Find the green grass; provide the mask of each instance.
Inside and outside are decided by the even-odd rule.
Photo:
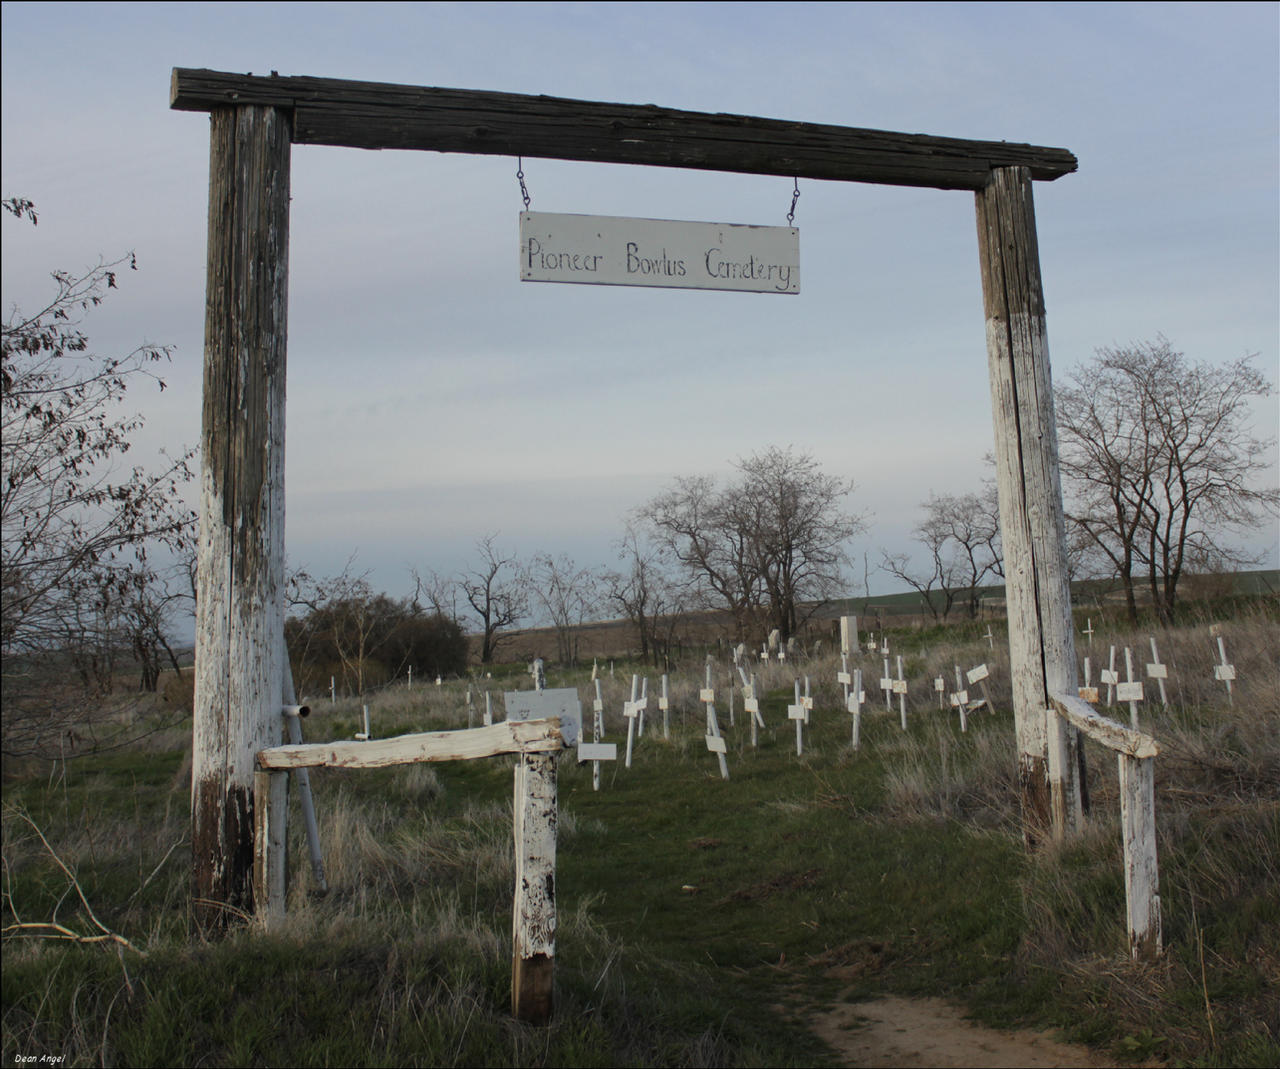
[[[810,666],[819,700],[799,758],[786,712],[790,677],[774,672],[758,748],[718,702],[731,778],[724,782],[703,743],[697,678],[674,679],[673,739],[665,741],[653,710],[630,769],[605,764],[601,791],[592,790],[590,768],[561,759],[555,1022],[543,1029],[510,1019],[511,759],[359,772],[313,773],[331,893],[314,897],[297,820],[293,821],[291,915],[278,931],[244,926],[218,942],[188,936],[188,803],[178,750],[122,751],[27,770],[4,784],[4,923],[57,921],[84,935],[99,930],[26,818],[42,829],[103,923],[141,951],[5,935],[3,980],[3,1063],[43,1053],[69,1064],[818,1065],[831,1057],[809,1030],[807,1016],[832,1002],[888,994],[946,996],[991,1025],[1053,1027],[1126,1063],[1153,1057],[1188,1064],[1272,1065],[1280,1053],[1276,992],[1280,983],[1280,751],[1274,709],[1277,626],[1268,616],[1240,624],[1227,638],[1242,677],[1232,708],[1210,682],[1179,685],[1170,712],[1146,707],[1144,723],[1162,742],[1156,781],[1166,956],[1153,966],[1128,963],[1113,757],[1090,748],[1094,816],[1078,841],[1027,856],[1016,813],[1013,735],[997,655],[969,631],[928,633],[907,657],[915,678],[990,659],[997,712],[975,714],[966,735],[915,681],[907,733],[881,703],[864,717],[861,751],[849,750],[849,717],[834,702],[833,665]],[[466,725],[464,684],[391,692],[370,701],[376,734]],[[1214,651],[1200,632],[1161,637],[1166,661],[1210,678]],[[306,726],[310,738],[350,735],[359,704],[322,705]],[[605,683],[609,738],[625,747],[619,708],[629,674]],[[590,683],[554,672],[552,686],[576,681],[589,709]]]

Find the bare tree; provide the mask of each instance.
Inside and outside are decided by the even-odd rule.
[[[1136,585],[1145,580],[1159,618],[1171,622],[1182,575],[1199,560],[1239,565],[1250,558],[1225,542],[1231,533],[1255,527],[1280,510],[1280,490],[1259,482],[1274,442],[1254,437],[1247,418],[1250,399],[1271,396],[1275,387],[1253,364],[1254,356],[1221,365],[1190,362],[1161,335],[1155,341],[1097,350],[1094,360],[1078,368],[1056,392],[1062,473],[1069,500],[1068,516],[1079,538],[1122,584],[1130,617],[1137,621]]]
[[[773,627],[785,638],[792,636],[820,602],[844,592],[847,541],[863,527],[861,519],[844,511],[844,499],[853,491],[853,483],[823,473],[815,457],[771,446],[734,464],[740,476],[720,491],[710,478],[683,478],[640,510],[656,538],[684,570],[690,583],[724,605],[734,617],[739,638],[754,637]]]
[[[132,255],[112,263],[102,263],[80,275],[55,271],[52,298],[33,315],[14,309],[4,321],[0,346],[0,438],[3,460],[0,489],[0,634],[4,664],[4,750],[9,753],[39,749],[42,735],[56,735],[89,709],[82,703],[42,699],[38,667],[85,643],[120,645],[124,636],[104,634],[101,627],[150,571],[148,555],[158,544],[180,552],[193,539],[194,515],[181,503],[181,487],[191,476],[189,451],[151,471],[141,466],[121,471],[120,463],[143,418],[118,414],[128,387],[145,378],[165,386],[152,369],[170,359],[169,347],[145,345],[120,358],[94,355],[80,326],[85,314],[104,300],[122,269],[137,269]],[[11,198],[2,203],[8,214],[36,222],[34,207],[25,199]]]
[[[529,595],[556,632],[557,660],[564,665],[577,664],[578,633],[583,625],[599,607],[601,598],[601,577],[589,568],[580,568],[566,555],[537,554],[534,558],[527,575]]]
[[[507,554],[497,548],[495,533],[482,537],[475,545],[481,560],[472,570],[461,575],[458,583],[480,626],[481,634],[481,663],[490,664],[501,641],[501,632],[528,615],[528,599],[527,584],[514,554]]]
[[[661,621],[675,612],[674,585],[667,573],[663,554],[658,546],[646,540],[634,523],[629,523],[623,537],[617,545],[619,559],[623,565],[622,570],[607,573],[605,577],[607,600],[623,614],[635,628],[642,661],[651,659],[657,667],[666,651]]]
[[[958,600],[962,602],[970,619],[977,618],[984,580],[1004,575],[1000,549],[998,504],[994,484],[988,484],[982,494],[932,494],[924,506],[925,515],[912,534],[928,553],[930,571],[914,568],[910,554],[884,554],[883,570],[903,581],[919,592],[935,620],[946,620]]]

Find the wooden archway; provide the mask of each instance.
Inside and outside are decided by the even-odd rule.
[[[220,925],[229,912],[253,910],[254,756],[280,742],[284,560],[284,433],[290,153],[293,143],[551,158],[968,190],[975,193],[992,399],[1022,804],[1028,838],[1075,827],[1081,810],[1076,732],[1050,711],[1054,695],[1075,695],[1076,671],[1051,381],[1031,182],[1052,180],[1076,170],[1075,156],[1063,149],[545,97],[300,77],[266,77],[177,68],[172,75],[171,107],[211,113],[211,140],[193,765],[193,893],[199,925]]]

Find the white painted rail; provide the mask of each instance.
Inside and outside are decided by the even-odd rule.
[[[481,728],[413,734],[365,742],[347,741],[279,746],[258,751],[254,783],[255,798],[266,801],[255,808],[254,897],[259,913],[268,924],[284,917],[287,886],[286,844],[289,771],[321,767],[365,769],[423,762],[478,759],[505,754],[521,755],[515,770],[514,828],[516,875],[513,909],[513,962],[512,1011],[517,1018],[542,1024],[551,1018],[556,909],[554,890],[557,800],[556,759],[559,752],[569,749],[558,717],[508,721]]]

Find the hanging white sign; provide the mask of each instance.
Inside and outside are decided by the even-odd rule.
[[[702,289],[798,294],[800,285],[798,228],[531,212],[520,214],[520,277],[522,281]]]

